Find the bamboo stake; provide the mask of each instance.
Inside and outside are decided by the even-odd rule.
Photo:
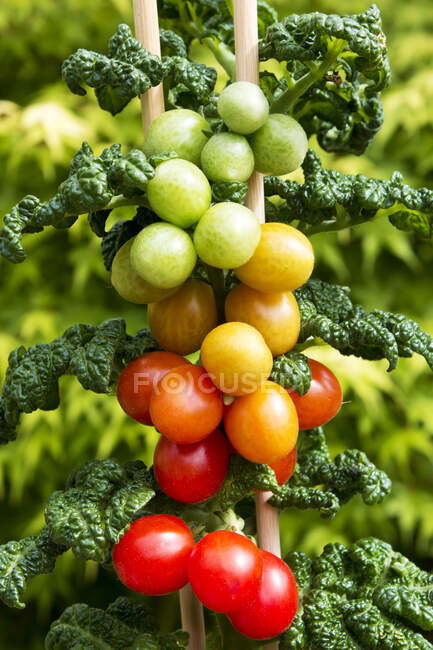
[[[182,624],[182,628],[189,633],[188,650],[205,650],[206,646],[203,607],[194,594],[189,584],[179,591]],[[150,52],[161,57],[157,4],[157,0],[133,0],[135,31],[137,40]],[[150,89],[141,98],[143,132],[144,134],[152,121],[164,112],[165,108],[164,103],[163,86],[161,84]]]
[[[157,4],[157,0],[133,0],[135,30],[136,38],[151,53],[161,57]],[[165,108],[164,103],[163,87],[162,83],[157,86],[151,88],[145,93],[141,97],[143,132],[145,133],[148,127],[154,119],[164,112]]]
[[[236,65],[236,80],[241,81],[247,81],[259,84],[258,43],[257,0],[234,0],[234,22]],[[268,492],[257,492],[256,497],[256,513],[259,547],[281,557],[278,511],[269,505],[268,501],[272,493]],[[249,188],[247,198],[247,205],[257,216],[261,223],[265,223],[263,175],[255,171],[249,182]],[[266,650],[278,650],[279,642],[273,642],[265,646]]]

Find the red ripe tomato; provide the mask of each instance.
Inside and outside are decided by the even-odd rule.
[[[115,570],[121,582],[131,590],[148,595],[161,595],[175,592],[184,586],[188,582],[187,569],[190,555],[195,545],[194,539],[189,528],[180,518],[169,515],[149,515],[135,521],[128,530],[114,547],[112,557]]]
[[[292,572],[285,562],[271,553],[261,550],[263,562],[263,576],[261,584],[255,599],[244,608],[229,615],[229,619],[235,628],[247,637],[258,640],[269,639],[282,633],[290,626],[296,613],[298,604],[298,592],[296,582]]]
[[[218,612],[226,613],[238,610],[246,606],[254,599],[260,586],[263,568],[263,561],[259,551],[252,541],[240,534],[224,530],[219,530],[206,535],[196,546],[190,557],[188,572],[190,582],[193,590],[198,599],[208,608]]]
[[[150,404],[150,415],[153,423],[160,433],[170,440],[179,444],[189,444],[197,442],[211,434],[217,427],[223,416],[223,400],[222,393],[215,387],[206,371],[201,366],[189,364],[180,366],[171,370],[160,380],[151,397]]]
[[[223,434],[217,429],[210,436],[199,442],[187,445],[179,445],[163,437],[159,441],[156,447],[154,457],[154,473],[160,487],[169,497],[184,503],[196,503],[204,500],[216,493],[226,476],[229,463],[229,450],[227,441]]]
[[[292,390],[288,391],[295,405],[299,421],[299,428],[302,430],[311,429],[322,425],[328,422],[336,415],[340,408],[342,403],[342,390],[339,381],[329,368],[317,361],[310,358],[308,362],[311,369],[312,377],[310,388],[306,394],[301,396],[295,391]]]
[[[117,388],[117,398],[122,409],[132,418],[144,424],[151,424],[149,412],[150,397],[154,388],[158,382],[169,370],[182,364],[191,364],[181,356],[170,352],[157,351],[145,354],[129,363],[120,375]]]
[[[297,450],[295,446],[294,448],[289,454],[278,461],[270,464],[271,469],[273,469],[275,473],[277,482],[280,486],[286,483],[290,479],[294,472],[297,460]]]

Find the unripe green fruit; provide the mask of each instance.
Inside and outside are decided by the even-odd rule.
[[[253,83],[245,81],[240,81],[227,86],[220,94],[217,105],[218,113],[230,130],[240,134],[251,134],[261,127],[265,122],[269,113],[269,105],[266,97],[260,87]]]
[[[186,232],[176,226],[166,223],[154,223],[142,230],[136,237],[132,245],[130,256],[132,266],[139,276],[152,285],[162,289],[169,289],[180,286],[188,277],[194,268],[197,257],[191,238]]]
[[[175,109],[166,112],[157,117],[148,128],[144,136],[143,151],[148,156],[155,155],[160,153],[173,151],[177,153],[179,157],[199,165],[201,150],[208,140],[203,131],[209,131],[210,127],[206,120],[196,112],[186,109]]]
[[[271,114],[263,126],[250,137],[250,144],[254,153],[256,170],[260,172],[279,176],[287,174],[297,169],[303,161],[308,147],[308,141],[304,130],[300,124],[290,116],[282,114]]]
[[[191,162],[180,159],[171,159],[160,164],[156,169],[155,174],[147,186],[147,196],[151,207],[160,218],[170,222],[182,228],[187,228],[195,224],[207,210],[211,201],[211,190],[208,180],[201,170]]]
[[[251,175],[254,169],[254,155],[245,137],[234,133],[223,132],[212,136],[203,148],[201,156],[201,166],[206,176],[213,181],[246,181]]]
[[[231,202],[222,202],[214,205],[204,215],[197,226],[194,235],[194,244],[200,258],[206,263],[215,267],[224,269],[235,268],[244,264],[251,258],[260,240],[261,230],[259,222],[255,214],[247,208],[239,204]]]
[[[164,289],[158,288],[148,283],[138,275],[132,266],[130,259],[130,251],[135,239],[131,239],[124,244],[118,251],[113,260],[111,274],[111,283],[119,295],[127,301],[138,304],[146,304],[158,302],[171,295],[177,289]]]

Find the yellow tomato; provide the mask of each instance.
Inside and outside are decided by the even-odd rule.
[[[245,284],[257,290],[266,292],[291,291],[305,283],[311,275],[314,264],[314,254],[311,244],[306,236],[298,230],[286,224],[269,222],[261,226],[262,232],[260,241],[251,259],[243,265],[235,269],[236,276]]]
[[[254,392],[268,377],[272,369],[273,360],[272,355],[262,335],[253,326],[239,322],[230,322],[221,325],[212,330],[204,339],[201,349],[201,360],[213,382],[222,392],[234,395],[243,395]]]
[[[285,457],[292,451],[296,444],[298,433],[298,419],[296,409],[292,400],[285,389],[272,381],[265,381],[256,392],[237,398],[227,410],[224,419],[224,425],[227,436],[235,449],[250,462],[271,464]]]
[[[300,330],[300,315],[296,299],[291,292],[280,292],[264,293],[251,288],[245,285],[241,284],[231,290],[225,301],[225,315],[227,321],[239,321],[247,323],[256,328],[263,336],[266,343],[274,356],[283,354],[291,349],[297,342]]]
[[[151,331],[158,343],[166,350],[182,355],[186,355],[198,350],[207,333],[211,331],[217,324],[217,311],[214,294],[210,285],[197,279],[188,279],[175,294],[166,299],[148,306],[148,318]]]

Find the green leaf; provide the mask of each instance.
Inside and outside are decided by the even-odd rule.
[[[181,57],[163,57],[164,79],[164,86],[166,91],[169,104],[173,107],[182,107],[197,110],[200,105],[208,102],[211,96],[215,86],[217,78],[217,74],[216,70],[205,65],[193,62]]]
[[[117,543],[130,524],[135,514],[145,506],[155,494],[150,487],[149,478],[144,464],[132,471],[128,468],[122,469],[116,461],[107,460],[103,461],[92,461],[84,465],[78,473],[73,474],[65,491],[58,491],[52,494],[48,502],[45,514],[48,529],[53,540],[57,543],[72,549],[75,555],[80,558],[102,562],[113,544]]]
[[[367,457],[365,453],[357,450],[348,450],[338,455],[332,462],[323,428],[300,432],[297,447],[297,464],[292,478],[283,487],[273,491],[275,495],[270,502],[282,509],[293,506],[303,509],[317,508],[323,517],[332,518],[343,504],[347,502],[357,494],[361,495],[364,502],[368,505],[380,503],[391,491],[391,481],[385,473],[377,468]]]
[[[291,351],[291,352],[279,356],[274,359],[272,371],[270,377],[271,380],[288,389],[296,390],[299,395],[304,395],[309,389],[311,382],[311,370],[308,362],[308,358],[303,354]]]
[[[291,553],[286,559],[296,578],[300,597],[300,605],[293,624],[281,637],[280,650],[328,650],[332,648],[356,650],[360,648],[387,650],[431,650],[433,646],[418,631],[433,630],[433,576],[419,568],[385,542],[374,538],[366,538],[346,547],[340,544],[328,544],[320,556],[311,559],[303,553]]]
[[[390,71],[385,37],[382,31],[380,10],[374,5],[362,14],[342,16],[315,12],[308,14],[293,14],[269,27],[260,48],[261,60],[273,59],[282,62],[284,77],[273,84],[269,81],[270,72],[266,74],[264,88],[273,104],[271,110],[278,112],[290,111],[301,123],[309,135],[316,134],[320,145],[328,151],[363,153],[366,148],[383,123],[383,111],[378,94],[390,83]]]
[[[317,280],[310,280],[294,292],[298,303],[301,315],[301,330],[299,342],[303,342],[312,337],[319,337],[345,355],[353,355],[371,360],[388,359],[390,371],[396,368],[399,357],[410,357],[415,353],[422,355],[433,370],[433,341],[429,334],[423,331],[418,324],[402,315],[378,310],[368,313],[362,307],[351,302],[349,288],[330,284]]]
[[[304,176],[304,183],[272,177],[265,177],[265,193],[267,197],[278,196],[282,200],[277,204],[266,201],[267,220],[287,223],[296,222],[306,234],[343,229],[386,215],[393,225],[402,230],[407,230],[422,238],[433,238],[433,191],[424,188],[414,189],[404,183],[402,175],[396,171],[392,176],[390,181],[368,178],[363,174],[352,175],[330,170],[324,169],[317,154],[309,149],[302,165]]]
[[[30,536],[18,541],[12,541],[0,546],[0,597],[3,602],[10,607],[25,608],[25,604],[21,600],[29,580],[35,576],[51,572],[55,565],[57,557],[67,549],[53,542],[50,537],[48,529],[44,528],[37,536]]]
[[[243,182],[235,181],[220,181],[212,183],[212,202],[216,203],[220,202],[229,201],[238,203],[245,205],[248,188],[248,184]]]
[[[89,222],[94,232],[99,236],[105,236],[105,224],[111,209],[119,205],[141,205],[146,202],[145,191],[147,183],[154,175],[154,167],[147,162],[145,155],[135,148],[125,155],[121,154],[120,145],[115,144],[104,150],[100,157],[95,156],[90,146],[85,141],[71,162],[70,176],[61,183],[55,196],[45,203],[41,203],[37,197],[27,196],[15,206],[11,210],[4,218],[3,227],[0,231],[0,253],[8,260],[17,263],[23,261],[26,257],[22,244],[22,235],[26,233],[35,233],[50,225],[59,228],[69,228],[76,220],[79,214],[90,213]],[[135,230],[140,223],[138,217],[134,223]]]
[[[94,88],[96,96],[101,107],[114,115],[122,110],[132,98],[145,93],[150,87],[158,85],[162,80],[163,69],[159,58],[147,52],[143,47],[132,35],[130,28],[122,23],[110,40],[108,56],[96,52],[80,49],[64,61],[62,68],[62,75],[71,92],[80,95],[86,95],[83,84]]]
[[[14,439],[21,412],[30,413],[38,409],[53,410],[59,406],[59,378],[67,374],[75,375],[83,387],[98,393],[108,393],[115,382],[126,363],[147,351],[158,349],[158,346],[148,330],[141,330],[135,338],[127,334],[125,323],[122,319],[111,319],[96,326],[85,324],[76,324],[66,330],[63,335],[48,344],[38,344],[27,349],[22,345],[10,354],[8,367],[0,399],[0,441],[7,442]]]
[[[119,598],[105,610],[90,607],[85,604],[76,604],[66,609],[58,620],[53,623],[45,641],[46,650],[68,650],[72,648],[79,650],[173,650],[186,647],[188,639],[188,634],[180,630],[169,634],[160,635],[157,631],[154,619],[145,605],[141,604],[137,605],[126,598]]]

